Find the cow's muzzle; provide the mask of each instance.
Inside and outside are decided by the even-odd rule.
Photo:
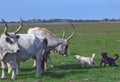
[[[21,52],[19,51],[21,50],[17,50],[17,53]]]

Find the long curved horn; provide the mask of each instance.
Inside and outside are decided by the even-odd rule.
[[[20,19],[20,23],[19,27],[14,33],[16,34],[21,30],[23,26],[23,22],[21,18]]]
[[[61,27],[63,31],[62,39],[66,38],[65,37],[66,32],[65,31],[63,28],[64,27]]]
[[[7,22],[3,19],[1,19],[4,24],[5,22],[4,33],[6,35],[8,35],[7,31],[8,27]]]
[[[75,27],[71,22],[72,29],[73,27],[73,32],[72,33],[67,39],[67,41],[71,39],[75,33]]]

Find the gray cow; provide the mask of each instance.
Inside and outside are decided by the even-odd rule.
[[[62,38],[59,38],[57,37],[52,33],[46,29],[45,28],[41,28],[37,27],[28,29],[28,34],[33,34],[31,33],[38,34],[41,36],[42,36],[46,37],[48,41],[47,52],[47,57],[49,60],[52,68],[53,66],[54,68],[54,65],[51,59],[49,54],[50,54],[51,51],[53,51],[59,54],[66,56],[68,56],[68,52],[69,42],[71,38],[72,38],[75,33],[75,28],[73,24],[71,24],[71,25],[73,29],[73,31],[71,35],[66,39],[64,39],[65,35],[65,31],[63,29],[63,34]],[[36,60],[34,60],[34,64],[33,67],[37,66],[36,65]]]
[[[13,79],[14,80],[16,76],[16,72],[19,73],[20,62],[22,61],[26,61],[28,59],[32,57],[35,57],[36,58],[37,66],[36,76],[40,76],[42,73],[42,69],[41,64],[44,54],[46,50],[47,44],[47,39],[41,36],[38,36],[38,34],[17,34],[21,29],[23,25],[22,20],[20,26],[16,31],[12,33],[8,33],[7,31],[7,27],[8,27],[6,22],[3,19],[4,24],[5,22],[5,26],[4,33],[1,35],[0,40],[0,59],[2,67],[2,73],[1,78],[4,79],[5,77],[5,64],[8,62],[10,62],[10,65],[12,69],[12,74],[11,79]]]

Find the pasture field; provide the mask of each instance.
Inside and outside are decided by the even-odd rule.
[[[99,62],[100,64],[101,56],[100,54],[103,52],[108,52],[108,56],[113,57],[114,57],[114,54],[119,54],[120,57],[120,24],[120,23],[74,23],[74,24],[76,28],[76,32],[74,36],[70,41],[69,50],[69,55],[68,57],[64,57],[55,53],[53,53],[52,52],[51,57],[53,61],[56,66],[55,68],[51,68],[48,60],[48,69],[46,72],[45,71],[41,77],[35,77],[36,69],[34,69],[32,68],[33,62],[33,60],[31,59],[21,63],[21,70],[20,75],[17,76],[15,81],[13,82],[120,82],[120,58],[118,60],[116,63],[119,65],[118,67],[113,67],[109,66],[103,67],[105,66],[100,67]],[[28,28],[39,26],[39,27],[43,27],[48,29],[55,34],[56,34],[57,37],[61,37],[62,35],[62,29],[59,27],[64,27],[65,30],[67,35],[66,34],[66,38],[71,34],[72,30],[71,26],[69,24],[63,23],[65,24],[59,23],[61,24],[24,24],[24,26],[21,32],[19,33],[26,33]],[[96,55],[94,61],[95,59],[96,64],[96,68],[90,67],[84,69],[82,68],[80,63],[75,59],[74,60],[74,55],[78,55],[77,54],[84,56],[91,56],[94,52]],[[9,24],[9,28],[8,31],[14,31],[18,26],[15,24]],[[11,74],[7,74],[7,70],[6,68],[7,79],[5,80],[0,80],[0,82],[9,82],[10,80]],[[0,35],[3,31],[3,25],[0,25]],[[1,74],[1,68],[0,70],[0,76]]]

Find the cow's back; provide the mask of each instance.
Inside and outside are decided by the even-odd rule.
[[[46,29],[44,28],[34,27],[36,28],[32,28],[28,29],[28,34],[33,34],[31,33],[36,34],[37,34],[44,37],[48,40],[48,48],[53,48],[59,45],[61,42],[59,39],[60,38],[58,38],[52,33]]]
[[[44,45],[44,37],[41,37],[41,38],[36,34],[19,34],[20,36],[20,40],[19,38],[18,43],[20,47],[20,55],[18,55],[20,60],[24,59],[23,60],[23,61],[34,55],[39,54],[37,53],[42,53],[43,49],[42,49]]]

